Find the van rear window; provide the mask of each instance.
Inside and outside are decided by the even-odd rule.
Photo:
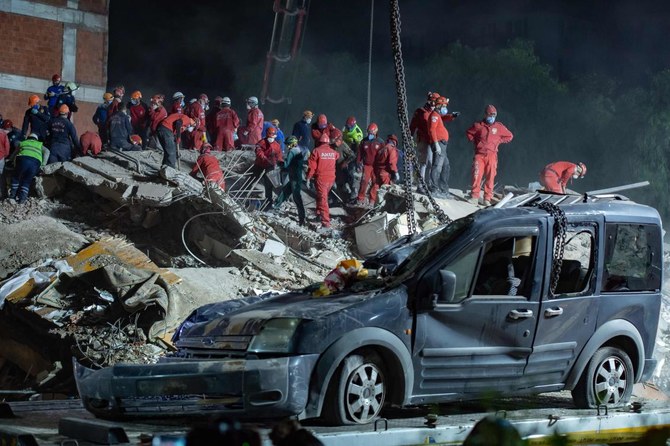
[[[662,260],[660,227],[650,225],[643,225],[608,223],[606,227],[605,252],[605,268],[602,281],[602,292],[625,292],[658,291],[661,285],[661,264]]]

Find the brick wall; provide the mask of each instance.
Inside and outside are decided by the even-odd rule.
[[[100,32],[94,32],[83,30],[77,30],[76,72],[77,82],[93,85],[104,85],[106,81],[105,38],[105,34]]]
[[[79,10],[97,13],[106,15],[108,11],[108,0],[79,0]]]
[[[0,96],[1,100],[0,105],[0,112],[5,120],[10,118],[16,127],[21,128],[22,123],[25,110],[28,108],[27,104],[28,96],[33,93],[28,93],[12,90],[0,89]],[[45,92],[40,93],[36,92],[41,97]]]
[[[0,28],[10,30],[11,38],[5,38],[0,46],[0,72],[15,74],[40,78],[51,79],[53,74],[61,71],[62,61],[62,47],[63,24],[55,21],[41,19],[25,16],[0,12]]]
[[[28,16],[0,11],[0,29],[8,36],[0,47],[0,73],[11,75],[3,81],[0,76],[0,112],[4,118],[12,120],[17,127],[21,126],[24,113],[27,108],[27,99],[30,94],[37,94],[41,98],[54,73],[62,73],[64,23],[58,21],[58,15],[43,18]],[[84,91],[104,90],[107,82],[107,31],[94,31],[82,25],[77,25],[75,79],[64,79],[64,81],[74,81],[87,87]],[[100,99],[96,93],[90,103],[77,96],[79,110],[74,116],[73,121],[79,134],[89,130],[97,130],[91,120]],[[109,0],[79,0],[77,9],[94,14],[108,15]],[[36,0],[32,2],[57,7],[67,7],[67,0]],[[20,91],[21,88],[35,88],[42,84],[46,87],[40,91]],[[0,7],[8,3],[0,0]]]

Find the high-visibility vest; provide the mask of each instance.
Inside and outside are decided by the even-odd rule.
[[[31,157],[37,159],[41,164],[43,161],[43,154],[42,149],[43,143],[39,141],[31,139],[21,141],[19,148],[18,156],[26,156]]]

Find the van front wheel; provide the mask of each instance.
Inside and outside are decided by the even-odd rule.
[[[595,408],[600,405],[619,406],[628,402],[632,394],[634,382],[634,371],[632,363],[628,355],[617,347],[601,347],[592,357],[572,393],[573,401],[578,408]]]
[[[361,354],[353,354],[346,357],[334,375],[326,398],[323,415],[327,422],[337,425],[350,424],[366,424],[371,422],[379,416],[383,406],[387,391],[382,359],[375,352],[365,352]]]

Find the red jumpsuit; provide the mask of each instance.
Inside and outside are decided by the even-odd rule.
[[[183,113],[183,109],[181,104],[181,100],[176,100],[178,101],[174,101],[171,106],[170,114],[179,113]]]
[[[313,150],[308,160],[308,164],[307,181],[315,177],[316,199],[316,213],[320,216],[323,227],[330,227],[331,223],[329,211],[328,199],[328,195],[335,181],[336,173],[336,163],[339,157],[339,153],[333,149],[326,143],[322,143]]]
[[[366,197],[368,190],[369,183],[375,184],[374,168],[374,164],[377,153],[384,146],[384,142],[378,138],[372,139],[374,140],[365,139],[360,142],[357,158],[357,164],[363,164],[363,172],[360,184],[359,192],[357,198],[357,202],[362,202]]]
[[[131,121],[131,125],[135,134],[139,135],[143,138],[145,138],[145,130],[149,121],[149,108],[144,102],[140,102],[136,105],[130,105],[128,108]]]
[[[558,193],[565,193],[565,188],[569,180],[572,178],[576,171],[577,165],[573,163],[565,161],[559,161],[546,165],[540,175],[540,182],[547,191]]]
[[[236,112],[231,107],[224,107],[216,114],[215,121],[215,127],[214,146],[216,150],[221,150],[230,151],[234,149],[234,133],[241,123]]]
[[[239,135],[241,144],[257,144],[262,138],[262,133],[264,118],[262,111],[257,106],[248,110],[246,126],[242,130],[242,134]],[[243,135],[246,131],[247,135]]]
[[[377,194],[381,185],[391,184],[392,177],[398,172],[397,168],[398,154],[396,146],[392,143],[388,143],[383,148],[378,151],[373,165],[374,171],[374,183],[370,191],[370,197],[372,202],[377,203]]]
[[[199,156],[196,163],[191,171],[191,175],[195,177],[198,172],[201,171],[205,181],[209,181],[219,185],[222,190],[225,190],[225,181],[223,173],[218,160],[216,156],[206,153]]]
[[[206,139],[206,128],[205,119],[206,117],[204,109],[200,103],[197,101],[188,106],[185,114],[191,118],[197,123],[197,127],[191,132],[185,135],[185,148],[191,149],[200,150]]]
[[[484,191],[484,200],[490,201],[493,195],[493,190],[495,178],[497,171],[497,162],[498,146],[504,143],[508,143],[513,140],[513,135],[503,124],[496,122],[489,124],[484,121],[480,121],[473,124],[471,128],[467,130],[466,135],[469,141],[473,142],[475,152],[472,169],[472,175],[471,196],[475,198],[479,198],[482,179],[485,178]]]
[[[149,110],[150,127],[153,135],[155,134],[160,123],[162,121],[168,116],[166,109],[162,105],[157,108]]]
[[[410,131],[412,134],[416,134],[417,146],[417,155],[419,164],[425,164],[427,161],[427,154],[429,137],[428,122],[431,110],[426,104],[424,106],[416,109],[412,118],[410,125]]]
[[[3,160],[9,155],[10,151],[10,144],[9,139],[6,132],[2,130],[0,130],[0,160]],[[5,191],[4,187],[2,190]]]
[[[315,147],[319,145],[319,140],[325,131],[331,140],[335,139],[336,133],[339,132],[341,137],[341,132],[331,123],[327,123],[327,126],[323,129],[318,128],[318,123],[313,123],[311,126],[311,134],[313,139],[315,143]]]
[[[90,154],[91,155],[96,155],[100,153],[102,148],[102,142],[100,137],[97,132],[87,131],[81,135],[80,140],[81,150],[81,154],[85,156]]]
[[[106,124],[106,128],[108,128],[111,117],[118,112],[118,110],[121,100],[117,98],[114,98],[111,103],[108,107],[107,112]]]

